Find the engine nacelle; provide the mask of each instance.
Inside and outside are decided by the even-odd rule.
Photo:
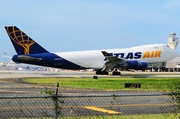
[[[128,61],[127,62],[127,69],[133,69],[140,70],[144,70],[148,68],[148,66],[147,62],[139,62],[136,60],[130,60]]]

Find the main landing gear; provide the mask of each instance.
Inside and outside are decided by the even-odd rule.
[[[121,73],[121,71],[120,73],[116,67],[112,72],[112,75],[119,75],[120,77]]]
[[[96,71],[96,75],[107,75],[110,74],[106,71]],[[114,72],[113,70],[112,75],[121,75],[121,72],[115,71]]]
[[[113,70],[112,75],[121,75],[121,72],[115,71],[114,72]]]
[[[96,75],[107,75],[110,74],[106,71],[102,71],[98,70],[97,72],[96,70]]]

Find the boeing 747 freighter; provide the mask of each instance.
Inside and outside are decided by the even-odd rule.
[[[75,70],[86,69],[92,69],[96,70],[96,74],[108,74],[109,71],[113,71],[112,75],[120,75],[121,73],[116,71],[118,70],[116,69],[128,69],[143,70],[147,69],[148,65],[149,64],[166,62],[178,56],[178,52],[167,45],[165,44],[155,44],[138,46],[129,48],[111,49],[96,50],[86,51],[61,52],[49,52],[28,36],[25,33],[15,26],[6,26],[5,28],[8,34],[17,53],[17,54],[12,57],[12,59],[14,62],[31,64],[50,67],[58,68]]]

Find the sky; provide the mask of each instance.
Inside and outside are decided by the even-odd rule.
[[[167,39],[170,33],[171,32],[175,32],[180,37],[180,0],[0,0],[0,62],[4,62],[6,58],[2,57],[6,52],[6,56],[12,56],[16,53],[8,36],[3,26],[16,26],[22,30],[34,40],[48,51],[53,52],[78,51],[83,50],[92,50],[122,48],[126,48],[134,46],[149,44],[167,44]],[[180,48],[178,47],[177,49],[180,54]]]

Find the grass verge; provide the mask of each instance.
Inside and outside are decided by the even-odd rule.
[[[130,90],[132,89],[134,90],[136,88],[125,88],[124,85],[126,83],[141,83],[141,90],[154,90],[163,91],[167,91],[170,89],[172,89],[175,83],[180,81],[180,78],[100,78],[96,79],[88,78],[28,78],[23,80],[26,82],[31,83],[42,84],[51,85],[55,86],[59,81],[61,87],[65,87],[80,88],[94,89],[109,90],[122,90],[126,89]]]

